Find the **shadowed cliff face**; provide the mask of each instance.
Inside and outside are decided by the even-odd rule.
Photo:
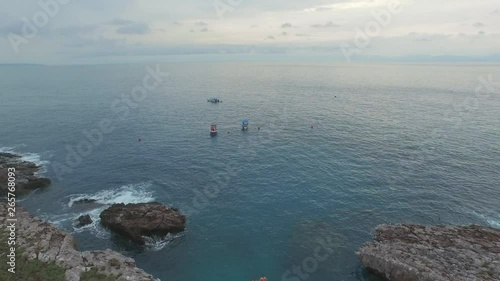
[[[476,280],[493,281],[500,280],[500,230],[478,226],[442,226],[402,225],[391,226],[383,225],[376,228],[374,242],[367,243],[359,250],[358,255],[363,265],[392,281],[465,281]]]
[[[16,188],[15,195],[18,196],[23,196],[36,189],[49,186],[51,182],[48,178],[42,178],[35,175],[40,169],[40,167],[33,163],[22,160],[20,156],[8,153],[0,153],[0,195],[3,199],[7,196],[8,190],[8,176],[9,168],[14,168]]]

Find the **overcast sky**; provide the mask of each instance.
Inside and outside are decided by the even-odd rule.
[[[43,22],[42,9],[37,1],[19,0],[0,0],[0,63],[45,63],[50,64],[149,61],[168,58],[191,58],[195,60],[202,57],[235,58],[309,57],[324,60],[344,60],[341,46],[349,46],[353,60],[373,56],[399,59],[406,57],[427,56],[500,57],[500,0],[400,0],[399,13],[387,9],[390,1],[380,0],[217,0],[71,0],[65,5],[59,4],[59,9],[33,34],[23,34],[23,16],[32,24],[34,16]],[[373,12],[390,13],[391,18],[376,35],[370,36],[358,48],[354,43],[357,28],[364,31],[366,26],[374,23]],[[57,0],[41,0],[41,2],[52,2]]]

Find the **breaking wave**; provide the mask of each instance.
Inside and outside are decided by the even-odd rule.
[[[69,201],[68,206],[71,207],[77,202],[83,200],[91,200],[97,204],[110,205],[119,203],[123,203],[127,204],[132,203],[140,203],[153,202],[155,199],[153,195],[153,192],[150,188],[152,184],[149,182],[143,182],[145,183],[132,184],[126,185],[116,189],[107,190],[103,190],[98,192],[94,194],[78,194],[71,196]]]
[[[51,216],[46,219],[55,225],[61,227],[72,227],[74,233],[79,233],[87,231],[101,239],[109,239],[110,235],[109,231],[100,225],[100,213],[113,204],[122,203],[128,204],[131,203],[146,203],[156,201],[151,186],[153,185],[149,182],[140,182],[142,183],[124,185],[118,188],[99,191],[93,194],[77,194],[70,196],[67,204],[68,210],[67,214]],[[77,219],[82,215],[89,214],[93,222],[90,224],[82,227],[78,227]],[[85,209],[77,212],[68,213],[78,208],[76,207]],[[87,203],[77,204],[82,200],[88,200]],[[163,247],[168,244],[166,242]]]
[[[473,214],[477,216],[477,217],[481,219],[485,222],[490,226],[494,228],[500,229],[500,217],[494,218],[492,218],[492,217],[477,213],[478,212],[473,212]]]
[[[154,252],[156,252],[162,250],[165,246],[182,237],[183,237],[183,233],[173,234],[168,233],[166,237],[163,237],[165,238],[155,236],[151,237],[144,237],[145,240],[145,244],[146,248]]]
[[[19,155],[23,161],[31,162],[41,167],[40,172],[39,170],[38,174],[42,174],[46,172],[46,168],[45,167],[51,163],[47,159],[53,156],[49,152],[41,154],[29,152],[23,153],[19,152],[18,149],[22,147],[25,147],[25,145],[16,145],[18,146],[10,147],[0,147],[0,153],[9,153],[17,155]]]

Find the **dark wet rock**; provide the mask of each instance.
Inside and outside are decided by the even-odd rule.
[[[74,204],[86,204],[95,203],[98,201],[95,199],[90,199],[84,198],[86,199],[82,199],[74,201]]]
[[[186,217],[177,210],[166,206],[160,203],[140,203],[138,204],[115,204],[105,210],[100,214],[101,224],[113,231],[129,238],[133,241],[141,245],[145,244],[144,236],[150,237],[155,236],[163,237],[170,233],[177,233],[185,230]]]
[[[65,276],[67,281],[79,281],[82,273],[91,270],[95,270],[99,273],[109,276],[119,276],[116,281],[155,281],[159,280],[137,267],[134,260],[119,253],[111,250],[97,251],[90,251],[80,252],[75,247],[76,244],[74,239],[69,233],[60,230],[48,223],[30,214],[21,206],[16,206],[16,213],[17,222],[16,227],[16,245],[23,249],[22,254],[32,260],[37,259],[43,262],[53,262],[65,269]],[[0,221],[5,221],[7,217],[7,207],[6,202],[0,202]]]
[[[0,153],[0,194],[1,198],[6,198],[8,191],[8,176],[9,168],[14,168],[16,188],[15,193],[16,196],[22,196],[27,194],[36,189],[49,186],[51,183],[50,179],[36,176],[36,173],[42,168],[31,162],[23,161],[20,156],[9,153]]]
[[[78,221],[77,227],[82,227],[91,224],[93,221],[90,216],[90,215],[86,214],[88,215],[83,215],[81,216],[77,219]]]
[[[391,281],[470,281],[474,280],[481,281],[495,281],[500,280],[500,230],[479,226],[435,226],[411,225],[382,225],[376,228],[374,242],[365,244],[357,253],[363,265],[372,271],[377,273]]]

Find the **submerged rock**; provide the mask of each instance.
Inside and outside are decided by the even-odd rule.
[[[0,194],[1,198],[7,198],[8,188],[9,168],[14,168],[15,180],[16,188],[15,192],[16,196],[22,196],[27,194],[36,189],[46,187],[50,185],[51,181],[47,178],[38,177],[36,174],[42,168],[34,163],[25,161],[22,160],[21,156],[9,153],[0,153]]]
[[[86,214],[88,215],[83,215],[81,216],[77,219],[78,221],[77,227],[82,227],[91,224],[93,221],[90,216],[90,215]]]
[[[365,244],[357,253],[363,265],[369,269],[380,274],[391,281],[459,281],[480,280],[491,281],[500,280],[500,230],[479,226],[445,226],[397,225],[393,226],[381,225],[375,231],[374,242]]]
[[[128,237],[133,241],[141,245],[145,245],[145,240],[143,236],[158,236],[163,237],[170,233],[177,233],[185,230],[186,217],[176,209],[165,206],[160,203],[141,203],[137,204],[115,204],[105,210],[100,214],[101,222],[104,226],[117,233]]]

